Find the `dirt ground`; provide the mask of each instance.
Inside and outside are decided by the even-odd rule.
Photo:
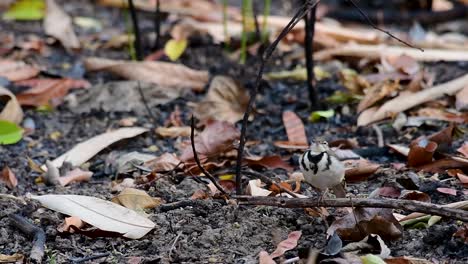
[[[86,263],[128,263],[135,258],[141,258],[142,263],[257,263],[260,250],[273,251],[279,241],[284,240],[291,231],[302,230],[302,236],[296,249],[286,252],[286,258],[291,258],[311,248],[322,249],[326,243],[326,228],[321,218],[310,216],[301,209],[291,209],[260,206],[235,206],[216,200],[200,200],[192,205],[165,211],[158,209],[148,210],[149,217],[157,226],[140,240],[133,240],[117,237],[89,238],[83,235],[59,233],[56,229],[65,216],[33,203],[25,206],[7,199],[0,199],[0,254],[22,253],[28,255],[31,248],[31,239],[11,226],[8,214],[21,212],[46,232],[46,258],[43,263],[73,263],[74,259],[107,253],[107,256]],[[21,196],[28,194],[73,194],[88,195],[108,200],[112,199],[111,182],[114,176],[105,172],[103,165],[109,153],[116,151],[138,151],[159,155],[166,152],[176,152],[175,140],[161,138],[152,132],[130,139],[118,142],[100,153],[90,161],[90,168],[95,174],[90,182],[83,182],[64,187],[54,187],[37,184],[34,179],[39,175],[32,171],[28,164],[28,157],[41,164],[60,155],[81,141],[119,126],[118,120],[129,117],[137,117],[136,125],[150,128],[161,125],[176,107],[180,108],[185,125],[190,123],[191,110],[186,103],[200,100],[204,95],[190,92],[180,98],[153,109],[157,120],[155,125],[145,111],[113,112],[94,110],[87,113],[77,113],[66,104],[51,112],[39,112],[32,109],[26,110],[25,115],[35,121],[36,131],[15,145],[0,146],[0,169],[7,164],[18,177],[19,185],[13,192],[0,184],[0,192]],[[310,114],[305,83],[280,81],[264,83],[257,98],[255,119],[248,127],[247,140],[260,140],[259,144],[249,147],[248,151],[258,155],[277,154],[290,158],[290,162],[298,169],[297,160],[299,153],[292,154],[273,146],[273,141],[287,139],[281,118],[282,111],[293,110],[305,121]],[[392,256],[410,256],[423,258],[438,263],[468,263],[468,245],[452,235],[462,223],[445,219],[428,229],[405,229],[401,239],[388,243]],[[181,63],[197,69],[209,70],[211,74],[220,73],[240,78],[251,88],[257,68],[247,62],[246,68],[230,62],[222,47],[201,39],[199,43],[193,43],[181,59]],[[344,138],[356,138],[362,148],[376,146],[377,137],[371,128],[355,128],[357,114],[352,110],[347,114],[339,115],[326,122],[306,123],[307,134],[311,137],[319,136],[329,140]],[[366,181],[347,184],[347,191],[355,196],[364,197],[385,182],[393,182],[408,175],[409,170],[399,171],[388,164],[392,162],[404,162],[403,158],[386,150],[381,155],[363,156],[382,165],[382,169]],[[180,172],[176,179],[162,178],[146,189],[151,196],[160,197],[168,203],[189,199],[197,189],[203,189],[205,185]],[[126,28],[121,19],[121,10],[102,7],[89,1],[72,2],[60,1],[71,15],[94,16],[106,24],[121,28]],[[463,187],[451,181],[435,182],[429,179],[432,175],[427,174],[418,188],[429,194],[433,203],[446,203],[464,200]],[[66,61],[79,66],[82,56],[97,55],[103,57],[129,59],[126,51],[83,50],[80,54],[68,55],[57,45],[49,57],[39,58],[47,67],[60,69],[60,64]],[[468,63],[427,63],[426,67],[437,72],[436,82],[440,83],[452,79],[468,72]],[[438,124],[396,134],[391,127],[383,130],[386,143],[407,143],[422,134],[428,134],[440,130],[444,125]],[[1,31],[12,32],[19,36],[32,33],[43,36],[39,22],[18,23],[1,21],[0,26]],[[321,98],[331,95],[335,89],[343,89],[335,77],[317,83]],[[86,74],[85,78],[95,84],[116,80],[115,76],[100,73]],[[267,70],[293,68],[276,55]],[[450,187],[459,190],[458,196],[452,196],[433,191],[439,187]],[[151,16],[143,13],[141,20],[143,31],[151,31]],[[275,178],[286,179],[286,172],[281,169],[265,172]],[[57,131],[62,135],[58,140],[51,139],[50,134]],[[454,143],[459,146],[467,137]],[[79,96],[84,91],[72,91]],[[305,192],[314,195],[314,191],[309,189]],[[126,104],[125,99],[116,104]],[[234,165],[228,165],[228,169],[234,169]]]

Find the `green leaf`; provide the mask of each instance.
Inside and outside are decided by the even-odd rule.
[[[186,39],[178,40],[172,39],[165,43],[164,51],[171,61],[175,61],[176,60],[182,55],[186,48],[188,43]]]
[[[312,112],[310,116],[309,117],[309,121],[313,122],[317,122],[318,121],[322,118],[328,119],[334,116],[335,112],[333,109],[329,109],[331,110],[320,111],[316,111]]]
[[[18,0],[12,5],[10,7],[3,15],[3,19],[8,20],[21,20],[25,21],[38,20],[43,19],[45,15],[45,5],[44,0]]]
[[[327,98],[326,99],[327,102],[335,104],[344,104],[351,103],[357,101],[359,101],[359,96],[351,94],[346,92],[340,91],[335,91],[333,95],[332,95]]]
[[[362,263],[365,264],[385,264],[386,262],[379,257],[380,256],[369,254],[366,255],[361,257]]]
[[[427,215],[416,218],[407,220],[400,222],[401,225],[409,228],[418,229],[424,229],[428,228],[428,220],[429,222],[431,217],[430,215]]]
[[[14,144],[21,140],[23,134],[23,130],[19,126],[14,123],[4,120],[0,120],[0,145]]]
[[[302,67],[297,67],[294,69],[289,71],[285,71],[273,72],[265,74],[266,77],[271,80],[291,79],[294,80],[303,81],[307,80],[307,72],[306,68]],[[330,78],[331,74],[326,71],[322,68],[315,65],[314,70],[315,79],[319,81],[326,78]]]

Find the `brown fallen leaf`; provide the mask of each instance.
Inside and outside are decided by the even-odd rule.
[[[466,224],[462,225],[464,226],[459,227],[459,228],[453,235],[454,237],[458,237],[462,239],[465,243],[468,243],[468,225]]]
[[[436,189],[438,192],[454,196],[458,195],[457,194],[457,190],[456,190],[452,188],[448,188],[440,187]]]
[[[414,58],[404,54],[403,55],[395,56],[389,56],[385,57],[385,61],[386,61],[388,66],[391,66],[393,71],[399,71],[406,74],[410,75],[415,74],[420,70],[420,67],[418,63]]]
[[[191,195],[190,199],[193,200],[205,200],[209,198],[210,196],[210,194],[209,194],[204,190],[199,189],[197,190]]]
[[[75,216],[70,216],[72,217],[67,217],[63,220],[65,221],[57,227],[57,231],[61,233],[67,232],[68,233],[74,233],[75,231],[75,229],[81,229],[85,224],[79,217]],[[73,226],[74,228],[71,227]]]
[[[2,106],[3,104],[3,108],[0,108],[0,120],[5,120],[18,124],[23,120],[23,112],[21,107],[18,101],[13,93],[12,93],[7,89],[0,86],[0,102]]]
[[[434,153],[438,146],[438,144],[430,140],[425,137],[420,137],[422,138],[417,139],[410,144],[410,150],[408,156],[408,166],[415,167],[421,166],[432,162]]]
[[[145,191],[133,188],[125,188],[123,191],[113,198],[112,197],[112,202],[125,206],[127,208],[138,211],[143,212],[144,209],[154,208],[158,206],[163,203],[161,198],[154,198],[147,194]]]
[[[466,174],[462,173],[457,173],[457,177],[460,181],[462,183],[466,186],[468,183],[468,176]]]
[[[84,171],[79,168],[75,168],[75,169],[70,171],[63,176],[58,178],[58,180],[61,186],[65,186],[73,182],[77,182],[88,181],[90,180],[93,174],[93,172],[89,171]]]
[[[224,152],[231,150],[233,147],[233,142],[239,138],[240,134],[234,125],[228,122],[224,121],[214,121],[209,123],[200,134],[195,137],[195,147],[198,153],[199,158],[202,159]],[[184,162],[190,161],[194,158],[192,148],[190,144],[182,150],[182,154],[180,156],[180,160]]]
[[[66,78],[62,79],[33,79],[22,81],[16,83],[17,85],[26,86],[30,86],[31,88],[17,95],[17,99],[21,105],[34,106],[41,106],[48,105],[57,106],[62,103],[63,99],[68,93],[69,89],[80,88],[90,88],[90,83],[85,80],[77,80]]]
[[[177,156],[172,153],[165,153],[160,156],[154,159],[145,162],[143,166],[147,167],[153,171],[158,172],[170,171],[174,169],[178,165],[181,163],[180,159],[176,157]]]
[[[288,171],[292,171],[293,170],[293,166],[282,160],[280,156],[276,155],[270,156],[263,156],[265,157],[257,156],[251,156],[253,155],[246,157],[245,156],[244,161],[250,166],[259,166],[268,168],[273,169],[280,168],[284,169]]]
[[[293,249],[297,246],[298,242],[298,241],[301,237],[302,233],[301,231],[294,231],[290,233],[289,234],[287,239],[280,242],[274,252],[270,254],[270,257],[273,258],[279,257],[283,255],[284,255],[285,252]]]
[[[47,6],[46,10],[46,14],[44,20],[44,27],[45,33],[59,40],[66,49],[76,49],[80,48],[80,43],[77,37],[74,32],[73,27],[72,20],[70,16],[53,0],[47,0],[46,3]]]
[[[159,127],[155,129],[155,132],[160,136],[165,138],[169,138],[186,137],[190,136],[191,130],[192,129],[188,126],[177,126],[173,127]]]
[[[435,262],[419,258],[417,258],[409,256],[401,256],[399,257],[395,257],[387,258],[385,259],[385,263],[390,264],[432,264]]]
[[[284,111],[282,117],[283,123],[285,127],[289,143],[290,142],[292,142],[299,145],[308,145],[308,141],[305,130],[304,125],[301,119],[294,112],[290,111]]]
[[[430,203],[431,201],[431,197],[427,194],[423,192],[412,190],[403,190],[399,198],[401,199],[408,200],[413,200],[417,201]]]
[[[212,80],[207,93],[205,97],[202,101],[195,105],[194,114],[199,120],[215,120],[226,121],[232,123],[234,123],[242,119],[248,103],[249,98],[248,91],[232,78],[227,76],[216,76]]]
[[[32,78],[38,75],[40,71],[37,67],[29,65],[21,61],[7,60],[9,59],[0,60],[0,76],[5,78],[12,82],[24,80]]]
[[[263,250],[259,252],[259,264],[276,264],[276,263],[270,255],[265,251]]]
[[[127,79],[142,81],[153,83],[170,88],[176,88],[191,89],[195,91],[202,91],[208,81],[209,75],[207,71],[202,71],[194,70],[183,65],[174,63],[147,61],[139,62],[107,59],[94,57],[84,59],[85,66],[88,71],[107,71],[115,74]]]
[[[379,208],[356,208],[353,213],[348,214],[343,217],[336,220],[332,223],[327,231],[327,234],[332,234],[335,232],[344,240],[358,241],[362,240],[365,236],[372,234],[377,234],[385,240],[395,240],[401,237],[403,229],[401,225],[393,215],[391,209]]]
[[[455,113],[446,111],[442,109],[433,108],[427,107],[423,108],[422,108],[417,111],[417,116],[420,117],[427,117],[432,119],[450,122],[460,123],[464,123],[468,122],[468,114],[466,113]]]
[[[399,80],[395,81],[386,81],[375,84],[369,88],[365,90],[365,96],[360,102],[357,109],[359,113],[372,106],[378,102],[398,91],[400,88]]]
[[[6,185],[9,189],[13,189],[17,186],[18,182],[18,181],[15,175],[8,166],[5,166],[2,171],[1,178],[0,176],[0,181],[1,181],[6,184]]]
[[[380,167],[380,165],[372,162],[366,159],[360,159],[356,160],[356,159],[347,160],[343,162],[345,166],[346,170],[345,171],[345,178],[347,182],[354,182],[361,181],[366,179],[371,175],[375,173]]]
[[[457,149],[457,153],[458,152],[462,154],[467,158],[468,158],[468,141],[465,141],[462,146]]]
[[[458,157],[450,157],[442,159],[436,160],[432,162],[415,168],[415,169],[427,172],[436,173],[442,173],[446,171],[447,169],[468,168],[468,159],[466,159]]]
[[[429,101],[434,100],[446,95],[453,95],[462,89],[468,81],[468,73],[462,76],[445,83],[428,88],[416,93],[402,93],[398,96],[387,102],[378,108],[369,108],[362,112],[358,118],[358,126],[364,126],[394,115],[397,113],[405,111],[413,107]]]
[[[468,85],[456,94],[456,101],[455,106],[458,111],[464,111],[468,110]]]

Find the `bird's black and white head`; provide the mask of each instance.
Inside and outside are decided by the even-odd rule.
[[[313,141],[311,144],[309,149],[312,154],[316,155],[326,151],[330,150],[329,146],[327,141]]]

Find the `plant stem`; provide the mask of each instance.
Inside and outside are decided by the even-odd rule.
[[[310,103],[311,109],[314,110],[319,109],[318,94],[315,84],[314,66],[313,57],[313,41],[315,28],[316,14],[316,6],[310,10],[310,12],[304,17],[305,23],[305,38],[304,40],[306,61],[307,79],[307,84]]]
[[[271,5],[271,0],[264,0],[264,11],[262,25],[262,43],[266,43],[268,40],[268,34],[269,36],[267,29],[267,20],[270,13]]]
[[[141,61],[143,58],[142,44],[140,32],[138,24],[138,19],[136,10],[133,3],[133,0],[128,0],[128,3],[132,21],[133,27],[133,31],[135,36],[134,45],[136,53],[136,57],[138,61]]]
[[[156,6],[154,22],[155,32],[155,37],[154,50],[155,50],[159,49],[160,45],[160,33],[161,21],[160,2],[159,0],[156,0]]]

